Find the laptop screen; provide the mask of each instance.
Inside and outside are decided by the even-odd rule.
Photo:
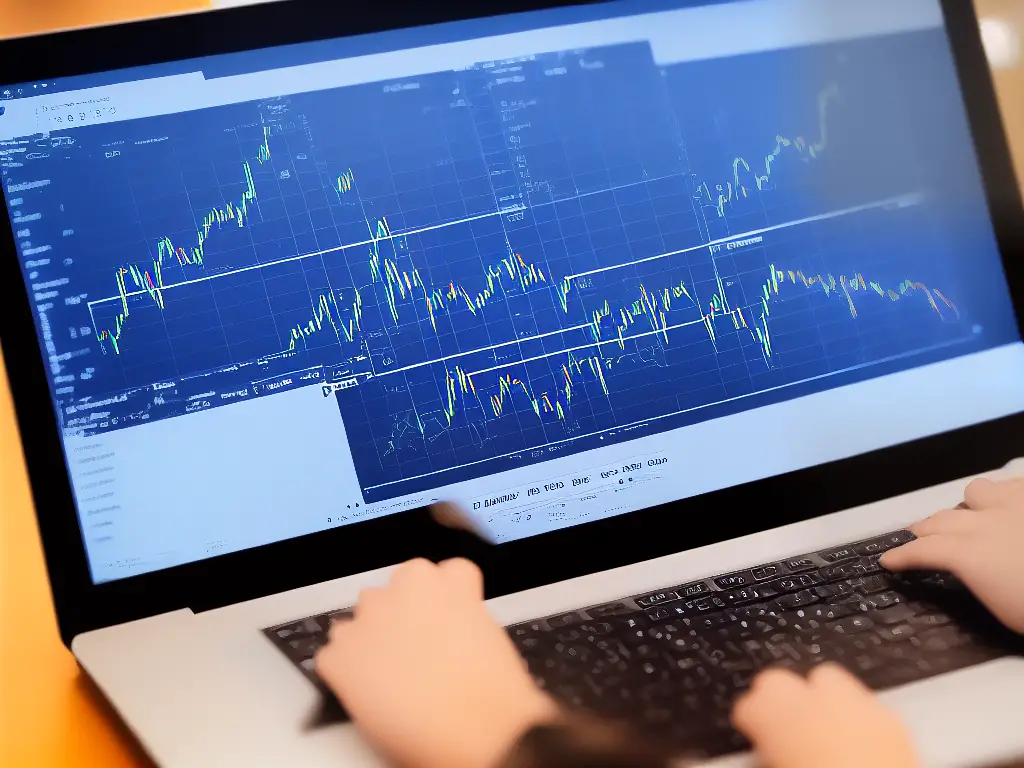
[[[701,4],[658,1],[564,8],[240,53],[46,82],[0,85],[0,160],[5,200],[33,309],[93,580],[112,580],[395,513],[441,499],[459,503],[500,541],[522,538],[791,471],[1017,412],[1024,407],[1024,358],[939,6],[934,0],[761,0]]]

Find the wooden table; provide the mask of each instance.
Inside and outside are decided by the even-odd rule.
[[[19,768],[42,766],[117,768],[149,764],[84,676],[58,638],[6,376],[0,363],[0,766]],[[0,0],[0,35],[13,36],[69,26],[108,22],[142,15],[182,11],[203,6],[203,0]],[[1009,126],[1018,168],[1024,165],[1024,73],[1021,68],[996,75],[1005,117]],[[981,11],[1019,13],[1021,9],[1009,0],[986,0],[980,3]]]
[[[0,364],[0,767],[21,768],[44,766],[115,768],[149,765],[102,700],[78,670],[77,665],[58,637],[8,385],[5,373]],[[177,12],[204,6],[202,0],[0,0],[0,35],[10,36],[33,33],[60,27],[108,22],[142,15]]]

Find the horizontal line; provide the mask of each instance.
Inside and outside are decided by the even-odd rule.
[[[574,195],[537,202],[529,202],[527,207],[534,208],[545,206],[602,194],[613,193],[619,190],[641,185],[649,184],[672,178],[684,177],[688,174],[684,173],[673,173],[660,176],[645,178],[640,180],[586,192],[580,192],[577,187]],[[649,200],[657,199],[649,196]],[[528,198],[531,193],[526,193]]]
[[[285,258],[269,262],[239,268],[202,277],[162,286],[159,290],[164,291],[174,288],[190,285],[228,276],[337,252],[374,243],[413,235],[488,218],[526,210],[526,206],[518,205],[498,211],[397,233],[347,244],[323,250]],[[121,301],[121,296],[117,295],[87,302],[88,306],[115,301]],[[147,294],[146,289],[125,293],[126,298]]]
[[[618,336],[612,339],[601,340],[579,346],[544,354],[514,362],[507,363],[476,371],[467,375],[471,377],[477,375],[534,361],[562,354],[566,354],[580,350],[612,343],[618,344],[620,340]],[[686,322],[647,332],[621,337],[622,342],[663,333],[671,330],[704,323],[703,319]]]
[[[576,326],[540,334],[529,337],[517,339],[450,355],[435,359],[406,366],[401,368],[376,374],[371,378],[378,378],[399,373],[424,366],[440,363],[453,359],[506,346],[524,343],[551,336],[589,328],[591,324],[584,324]]]
[[[911,205],[918,203],[924,196],[919,193],[890,198],[791,221],[725,237],[697,245],[611,266],[603,267],[567,276],[563,280],[568,281],[582,277],[695,251],[770,232],[814,222],[830,219],[894,204]]]
[[[408,482],[443,473],[449,472],[508,457],[525,452],[563,444],[617,430],[625,430],[639,425],[712,407],[783,389],[874,366],[960,344],[970,340],[972,337],[944,343],[862,364],[780,385],[689,408],[620,425],[565,439],[528,447],[460,465],[366,487],[365,490],[372,490],[404,482]]]
[[[498,211],[409,231],[394,233],[388,237],[377,238],[377,241],[391,239],[429,231],[444,227],[470,222],[484,218],[512,213],[596,195],[615,192],[621,189],[655,182],[677,177],[682,174],[670,174],[662,176],[644,179],[590,192],[578,192],[572,196],[547,201],[513,205]],[[311,257],[319,256],[352,247],[367,245],[376,241],[369,240],[361,242],[348,244],[329,249],[300,255],[262,264],[254,265],[187,281],[166,285],[161,290],[181,286],[251,270]],[[88,306],[120,299],[119,295],[87,302]],[[146,291],[136,291],[125,295],[130,297],[146,293]]]

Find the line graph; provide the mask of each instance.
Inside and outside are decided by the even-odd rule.
[[[677,250],[645,257],[627,262],[623,262],[568,275],[563,280],[563,292],[567,294],[571,289],[571,282],[579,278],[641,264],[704,249],[711,249],[739,241],[744,241],[772,232],[881,208],[900,207],[908,207],[922,202],[923,196],[919,193],[906,194],[792,220],[715,239],[700,244]]]
[[[553,357],[567,357],[560,367],[565,379],[562,389],[534,396],[527,382],[506,373],[497,380],[497,395],[489,395],[494,416],[501,416],[506,399],[521,389],[537,417],[544,413],[556,413],[561,421],[567,417],[577,379],[584,374],[584,366],[598,380],[605,395],[609,394],[603,371],[615,365],[615,358],[608,358],[600,353],[580,359],[574,354],[586,350],[599,350],[610,343],[625,352],[627,343],[648,337],[656,337],[666,345],[670,344],[669,332],[697,325],[705,327],[712,342],[716,341],[716,319],[727,318],[735,331],[746,330],[760,345],[765,362],[769,363],[773,353],[768,320],[771,314],[770,303],[787,283],[809,289],[818,286],[825,296],[841,299],[848,308],[851,318],[857,319],[858,311],[854,296],[861,292],[871,293],[888,302],[895,302],[919,293],[940,320],[960,318],[959,310],[942,292],[915,281],[902,280],[895,289],[865,279],[859,272],[852,276],[806,275],[800,271],[780,270],[772,264],[762,289],[761,302],[753,307],[732,307],[723,286],[712,297],[699,319],[670,324],[668,319],[674,300],[686,299],[688,309],[699,309],[684,283],[651,293],[640,284],[641,297],[615,314],[607,303],[594,313],[594,320],[587,330],[595,336],[592,343],[470,372],[456,366],[455,371],[446,370],[446,391],[448,395],[445,412],[450,424],[455,415],[456,402],[468,395],[479,400],[475,379],[481,375]],[[653,329],[635,333],[624,333],[644,315]],[[602,339],[602,319],[612,318],[613,338]]]
[[[789,150],[805,163],[816,159],[828,148],[828,126],[830,105],[842,99],[838,85],[832,82],[820,92],[817,99],[818,137],[816,141],[809,141],[801,135],[790,138],[780,135],[775,138],[775,147],[763,159],[764,170],[753,171],[745,158],[738,156],[732,161],[732,178],[724,183],[715,183],[714,192],[707,181],[699,182],[694,196],[702,202],[713,205],[719,216],[724,217],[728,205],[738,198],[748,198],[751,190],[743,181],[743,177],[752,178],[757,191],[762,191],[771,185],[773,169],[785,151]]]
[[[308,385],[343,421],[347,449],[369,503],[642,436],[871,376],[980,342],[978,273],[958,266],[943,206],[947,189],[919,169],[938,172],[937,154],[911,152],[890,118],[894,106],[921,98],[879,73],[889,41],[845,45],[842,58],[816,48],[662,67],[643,42],[478,65],[387,84],[365,84],[143,121],[122,129],[83,128],[81,163],[106,184],[102,216],[69,185],[51,184],[79,214],[74,238],[85,255],[67,270],[75,292],[54,324],[72,329],[78,345],[91,344],[70,387],[88,404],[110,402],[111,415],[135,407],[117,400],[129,391],[143,418],[179,417]],[[92,147],[131,146],[119,165]]]
[[[931,237],[909,241],[888,223],[899,218],[924,223],[931,195],[905,189],[912,178],[888,151],[864,162],[891,164],[884,174],[874,173],[872,186],[838,182],[849,177],[851,157],[859,157],[862,126],[846,113],[864,107],[862,88],[842,89],[833,73],[825,72],[808,101],[813,134],[763,130],[772,142],[756,164],[743,152],[728,155],[729,179],[713,184],[714,173],[690,169],[688,192],[699,224],[708,215],[720,221],[689,243],[671,249],[608,249],[604,258],[566,270],[545,262],[546,291],[555,293],[556,309],[544,313],[548,323],[518,337],[420,361],[403,373],[432,372],[396,385],[397,374],[374,370],[358,389],[338,393],[352,442],[366,448],[366,470],[378,478],[371,487],[385,496],[476,475],[482,466],[514,466],[527,455],[555,455],[620,439],[648,428],[660,431],[695,418],[694,414],[769,393],[782,393],[792,382],[823,381],[840,369],[862,377],[876,359],[881,366],[904,358],[892,339],[913,336],[932,352],[972,339],[972,329],[962,327],[963,312],[938,273],[902,256],[940,247]],[[823,257],[820,242],[842,238],[847,256],[831,264]],[[388,394],[378,402],[371,392],[376,386]],[[850,202],[821,209],[821,201]],[[828,195],[820,195],[822,181],[829,182]],[[390,434],[379,425],[390,417]],[[572,331],[551,330],[554,323]],[[478,458],[490,455],[497,465]]]
[[[163,263],[166,254],[175,253],[179,266],[202,263],[201,247],[207,236],[200,232],[200,245],[193,250],[194,260],[189,260],[182,250],[172,251],[168,240],[158,242],[158,257],[153,263],[153,274],[135,265],[119,269],[115,275],[119,295],[89,302],[90,309],[96,305],[118,301],[124,310],[115,317],[115,331],[100,330],[99,341],[109,340],[117,352],[123,321],[129,315],[128,298],[146,295],[163,309],[163,295],[166,290],[241,272],[269,268],[289,261],[315,257],[369,245],[369,263],[372,280],[383,284],[392,317],[398,322],[398,302],[411,297],[414,292],[422,293],[432,327],[437,330],[435,313],[446,309],[449,302],[463,302],[473,315],[482,310],[501,287],[504,273],[525,290],[534,285],[551,282],[541,266],[526,263],[519,254],[510,254],[485,271],[486,287],[471,297],[466,288],[453,282],[440,288],[426,286],[417,270],[400,270],[395,261],[381,256],[380,247],[382,242],[494,216],[508,215],[524,209],[519,207],[406,232],[393,233],[385,217],[373,225],[368,222],[369,238],[332,249],[232,271],[203,276],[195,280],[164,284]],[[772,232],[879,208],[911,206],[921,202],[921,194],[906,194],[757,229],[676,250],[565,276],[559,283],[559,299],[565,311],[574,280],[588,276],[750,239]],[[291,329],[287,351],[294,351],[298,343],[330,326],[337,338],[353,342],[360,327],[362,299],[356,287],[348,325],[340,320],[342,311],[332,293],[317,296],[310,320]],[[257,199],[248,164],[244,164],[247,181],[247,198]],[[235,220],[230,204],[221,217],[244,226],[242,214]],[[351,191],[354,185],[352,172],[348,171],[342,176],[346,181],[341,192]],[[125,276],[130,276],[138,290],[128,290]],[[208,234],[210,228],[204,220],[204,228]]]
[[[257,191],[249,161],[243,161],[242,166],[245,182],[245,189],[237,203],[230,200],[222,207],[213,208],[203,217],[196,234],[196,244],[187,251],[182,247],[176,247],[169,237],[163,237],[156,243],[157,253],[150,270],[137,264],[117,268],[114,277],[118,292],[116,299],[120,302],[121,310],[114,318],[113,327],[97,329],[97,338],[99,342],[109,341],[115,353],[119,354],[121,334],[130,312],[128,300],[134,296],[147,295],[163,310],[163,291],[183,283],[166,285],[163,276],[164,264],[174,262],[180,267],[204,265],[205,245],[212,232],[226,225],[244,228],[249,221],[250,207],[257,203]],[[269,126],[263,126],[263,141],[257,149],[257,162],[262,165],[272,161]],[[336,183],[339,195],[351,191],[354,186],[354,176],[350,168],[339,176]],[[93,305],[115,300],[115,296],[89,303],[90,309]],[[130,278],[136,290],[129,290],[126,278]],[[263,265],[255,265],[251,268],[259,268]]]

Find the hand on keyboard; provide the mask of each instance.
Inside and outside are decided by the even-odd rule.
[[[1016,597],[1024,581],[1024,562],[1017,559],[1017,542],[1024,538],[1024,482],[998,484],[972,483],[964,497],[974,509],[943,512],[915,526],[916,533],[896,531],[655,590],[499,628],[483,607],[479,571],[463,560],[434,566],[421,560],[399,567],[389,588],[364,592],[351,622],[334,626],[327,648],[330,622],[353,613],[342,608],[266,628],[264,632],[312,682],[331,687],[368,738],[395,762],[415,768],[490,766],[528,726],[559,717],[556,701],[569,712],[624,722],[642,744],[681,755],[713,757],[749,747],[748,737],[775,768],[838,764],[869,721],[894,746],[889,766],[902,768],[912,758],[901,728],[862,689],[834,669],[798,677],[834,661],[876,690],[898,686],[1019,652],[1019,640],[969,594],[964,582],[1009,626],[1024,630],[1024,606]],[[838,710],[845,710],[837,735],[828,724]],[[733,720],[742,734],[732,728],[729,716],[738,697],[742,703]],[[841,738],[848,723],[857,724],[857,737]],[[778,729],[772,724],[780,712],[789,719]],[[782,752],[789,741],[801,751]]]
[[[866,764],[864,748],[870,752],[870,764],[879,768],[912,768],[917,765],[910,736],[897,717],[880,704],[876,696],[864,685],[838,665],[827,663],[816,667],[806,679],[789,670],[771,669],[756,677],[749,692],[737,701],[732,717],[735,727],[749,739],[763,764],[777,768],[820,768],[823,764],[835,768],[859,768]]]
[[[979,478],[966,487],[963,507],[941,511],[909,527],[918,539],[881,555],[880,564],[891,571],[933,570],[948,571],[960,579],[989,610],[1009,628],[1024,634],[1024,562],[1021,546],[1024,541],[1024,479],[999,482]]]
[[[489,615],[484,605],[481,573],[466,560],[451,560],[438,565],[416,559],[397,568],[387,589],[368,589],[361,594],[352,619],[333,623],[328,644],[316,654],[316,671],[336,694],[360,730],[394,764],[419,768],[475,768],[496,764],[521,734],[535,724],[558,718],[557,706],[536,687],[508,634]]]

